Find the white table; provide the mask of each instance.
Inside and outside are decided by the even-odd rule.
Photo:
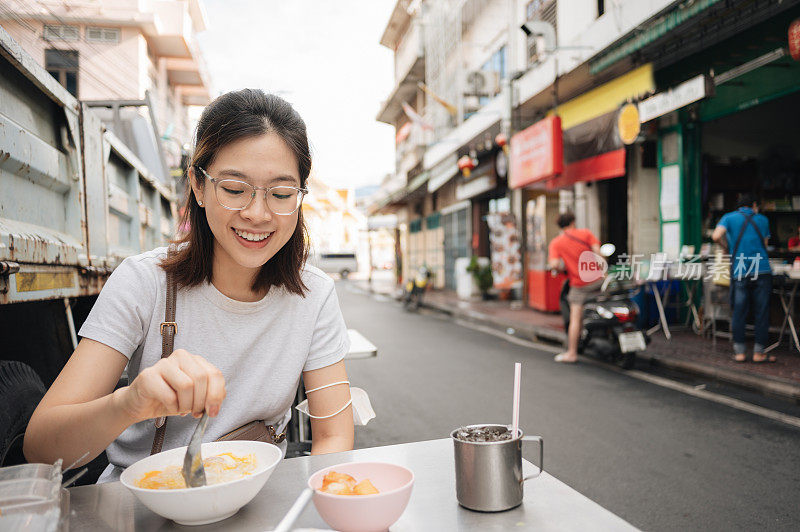
[[[415,473],[415,484],[409,504],[399,521],[390,529],[394,532],[419,531],[476,531],[499,530],[574,531],[611,531],[636,530],[632,525],[545,472],[537,478],[526,482],[523,503],[515,509],[496,513],[474,512],[459,506],[456,500],[453,449],[452,440],[444,439],[365,449],[336,454],[288,459],[281,462],[260,493],[234,516],[215,524],[191,527],[192,532],[243,530],[263,531],[274,529],[302,490],[311,474],[320,469],[343,462],[358,461],[386,461],[409,467]],[[190,530],[162,518],[148,510],[119,482],[70,489],[71,508],[70,531]],[[327,528],[311,502],[294,525],[298,528]],[[523,473],[528,474],[536,470],[530,462],[523,460]]]
[[[377,347],[369,341],[360,333],[354,329],[348,329],[348,334],[350,341],[350,348],[344,359],[352,359],[371,358],[377,356]]]
[[[784,314],[784,316],[778,338],[776,342],[765,349],[764,352],[769,352],[779,346],[788,327],[794,347],[800,352],[800,342],[794,322],[794,308],[797,292],[800,285],[800,272],[791,268],[778,268],[773,266],[774,280],[780,279],[781,283],[778,293]]]

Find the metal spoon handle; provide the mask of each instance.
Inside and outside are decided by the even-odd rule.
[[[206,480],[201,451],[202,441],[206,428],[208,420],[208,414],[204,412],[197,425],[186,451],[182,472],[187,487],[197,487],[206,485]]]
[[[294,523],[303,511],[306,506],[311,499],[314,493],[312,489],[306,488],[300,495],[288,512],[273,532],[288,532]]]

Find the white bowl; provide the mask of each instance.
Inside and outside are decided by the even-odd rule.
[[[147,457],[133,464],[124,470],[120,478],[123,485],[132,491],[145,506],[159,515],[184,525],[198,525],[212,523],[234,515],[239,509],[251,501],[262,488],[282,457],[282,451],[276,446],[268,443],[252,441],[222,441],[202,444],[202,456],[207,457],[227,452],[239,455],[256,454],[256,468],[253,473],[240,479],[229,482],[195,488],[156,490],[137,487],[135,483],[147,472],[175,465],[182,465],[187,447],[176,448]]]

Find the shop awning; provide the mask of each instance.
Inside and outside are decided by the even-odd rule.
[[[683,23],[721,1],[722,0],[685,0],[678,3],[671,10],[642,27],[637,28],[635,33],[631,33],[610,47],[596,58],[590,62],[590,71],[593,76],[633,53],[638,51],[674,30]]]
[[[418,189],[428,181],[430,177],[430,172],[423,172],[411,180],[406,189],[407,193],[410,194],[414,192]]]
[[[626,158],[626,151],[624,147],[616,150],[576,161],[565,166],[562,174],[545,182],[546,189],[557,189],[571,186],[579,182],[590,182],[624,176],[626,172],[625,164]]]
[[[647,64],[583,94],[559,106],[550,113],[561,117],[562,126],[565,130],[609,112],[616,110],[622,104],[628,101],[638,99],[644,95],[655,91],[655,84],[652,64]]]

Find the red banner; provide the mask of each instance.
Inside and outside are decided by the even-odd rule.
[[[563,174],[554,179],[548,180],[546,184],[548,189],[556,189],[571,186],[579,182],[589,182],[623,176],[626,172],[625,164],[626,156],[625,147],[617,150],[573,162],[565,167]]]
[[[563,146],[561,120],[559,116],[551,116],[534,124],[513,136],[510,143],[510,165],[509,186],[514,189],[523,187],[557,175],[563,170]]]

